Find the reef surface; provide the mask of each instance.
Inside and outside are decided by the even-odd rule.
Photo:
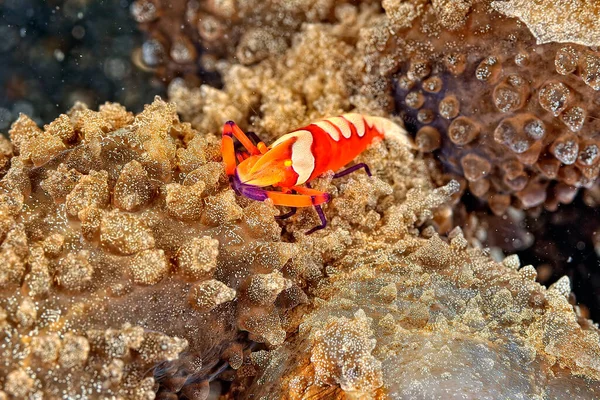
[[[132,14],[154,36],[140,54],[169,84],[169,103],[158,98],[136,116],[117,103],[106,103],[95,111],[80,103],[42,128],[26,115],[18,117],[0,147],[0,398],[229,399],[233,398],[296,399],[474,398],[589,399],[600,397],[600,331],[572,302],[570,282],[566,276],[547,288],[536,281],[537,271],[513,255],[494,262],[489,251],[455,225],[455,207],[466,187],[501,214],[496,205],[526,207],[521,190],[511,186],[505,164],[510,161],[527,181],[542,184],[543,204],[550,209],[567,197],[546,196],[561,185],[578,186],[566,182],[567,171],[550,177],[535,169],[539,160],[509,153],[511,141],[494,133],[505,120],[529,126],[523,112],[545,129],[543,138],[523,142],[540,150],[536,155],[581,178],[587,164],[561,160],[559,127],[579,144],[593,142],[594,121],[574,133],[565,120],[566,106],[556,115],[542,106],[547,76],[508,56],[517,50],[555,62],[563,46],[538,44],[525,26],[496,12],[489,1],[416,1],[399,2],[269,1],[257,8],[250,1],[167,2],[139,0],[132,7]],[[231,118],[268,141],[318,118],[352,110],[404,121],[416,145],[380,141],[356,159],[369,165],[374,177],[358,172],[336,180],[331,173],[314,181],[314,188],[332,193],[333,200],[323,208],[331,223],[325,231],[304,235],[319,219],[311,208],[281,222],[273,217],[288,210],[236,196],[226,180],[219,150],[221,125]],[[594,81],[587,64],[577,64],[554,85],[565,85],[576,99],[585,98]],[[524,108],[502,110],[494,100],[499,90]],[[508,37],[506,41],[478,47],[472,37],[492,38],[494,34]],[[425,150],[435,151],[451,169],[443,170]],[[584,61],[596,50],[573,46]],[[528,82],[526,90],[513,82]]]
[[[2,319],[1,395],[12,398],[60,397],[181,398],[203,399],[223,392],[242,397],[263,396],[267,398],[348,397],[400,398],[466,395],[485,392],[490,397],[563,398],[597,396],[600,373],[600,340],[597,327],[578,315],[567,299],[570,289],[567,277],[548,289],[535,282],[535,268],[521,265],[514,255],[497,264],[480,250],[471,248],[459,229],[453,230],[448,244],[427,220],[448,218],[432,211],[443,206],[460,187],[456,181],[434,190],[424,161],[401,143],[379,143],[360,157],[372,167],[375,177],[358,174],[332,182],[330,175],[319,180],[315,187],[334,193],[334,200],[324,209],[332,221],[329,229],[308,236],[303,233],[317,222],[313,210],[305,210],[280,226],[273,217],[280,212],[273,206],[236,197],[224,177],[217,136],[209,131],[200,133],[178,119],[174,105],[158,99],[136,117],[117,104],[104,104],[97,113],[80,104],[42,129],[23,114],[9,132],[12,140],[3,142],[7,164],[1,182],[0,307]]]
[[[540,222],[582,214],[577,205],[566,207],[579,195],[590,208],[598,206],[599,138],[600,121],[597,77],[599,54],[596,47],[586,47],[573,38],[571,43],[540,43],[533,28],[498,11],[500,2],[480,1],[449,1],[361,2],[357,4],[315,2],[330,7],[321,19],[294,26],[293,35],[275,19],[260,22],[260,28],[286,32],[291,39],[272,53],[254,49],[262,55],[255,59],[238,35],[203,38],[182,12],[164,8],[155,1],[157,13],[151,23],[141,25],[151,35],[161,35],[166,54],[173,39],[165,28],[182,25],[188,41],[205,49],[197,52],[194,67],[219,73],[222,86],[216,87],[209,81],[198,86],[198,80],[174,67],[167,57],[157,69],[162,76],[170,76],[169,98],[176,103],[182,118],[201,131],[213,125],[215,119],[232,118],[246,128],[260,132],[267,141],[314,119],[358,108],[363,113],[400,115],[420,151],[426,154],[435,185],[443,185],[451,179],[459,180],[464,196],[454,195],[454,220],[440,228],[444,234],[457,225],[468,226],[464,234],[473,244],[493,247],[504,253],[520,252],[524,258],[551,268],[548,283],[556,281],[564,272],[572,278],[577,296],[585,299],[593,316],[600,316],[597,299],[600,295],[600,275],[596,267],[594,229],[569,232],[587,251],[565,246],[558,238],[548,243],[537,233],[552,231],[551,224],[540,228]],[[243,21],[250,25],[254,20],[247,2],[215,3],[197,13],[217,19],[222,26],[229,26]],[[549,247],[561,249],[565,256],[549,258],[535,249]],[[569,5],[593,14],[597,11],[582,1],[570,1]],[[568,36],[568,27],[579,19],[567,19],[561,32]],[[600,223],[595,213],[585,212],[591,222]],[[597,18],[586,25],[593,32]],[[252,62],[237,56],[243,50]],[[213,107],[227,97],[224,108]],[[586,264],[566,262],[584,258]],[[547,25],[554,15],[545,13]],[[550,2],[540,2],[539,6],[551,7]],[[219,46],[211,47],[211,40],[218,40]],[[502,3],[505,9],[516,2]]]

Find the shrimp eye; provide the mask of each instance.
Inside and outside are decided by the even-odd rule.
[[[284,166],[288,167],[292,166],[292,160],[285,160],[284,162]]]

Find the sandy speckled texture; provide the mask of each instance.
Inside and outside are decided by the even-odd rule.
[[[329,176],[316,184],[338,195],[326,211],[332,220],[329,230],[308,237],[303,233],[318,220],[312,210],[304,210],[280,227],[273,217],[279,212],[274,206],[237,198],[224,177],[216,136],[207,132],[202,134],[179,120],[173,104],[157,99],[136,117],[112,103],[93,111],[80,104],[41,130],[23,114],[9,131],[13,144],[11,166],[0,182],[2,219],[1,271],[5,376],[0,380],[10,395],[42,393],[49,395],[63,391],[73,396],[95,387],[102,387],[101,393],[129,398],[148,398],[154,389],[162,393],[185,393],[193,382],[206,384],[228,366],[239,368],[256,342],[270,347],[281,345],[294,325],[287,315],[296,306],[309,303],[331,259],[342,257],[347,248],[364,242],[370,230],[381,222],[382,213],[414,187],[430,188],[423,163],[398,143],[380,144],[365,154],[381,178],[368,178],[359,174],[332,184]],[[45,146],[40,139],[48,136],[61,146]],[[368,218],[355,220],[351,213],[363,214]],[[58,368],[63,378],[53,378]],[[32,384],[17,385],[22,379]],[[366,199],[358,193],[372,193]]]
[[[598,398],[600,383],[600,340],[598,328],[569,303],[570,283],[565,277],[548,289],[535,281],[536,271],[513,256],[498,264],[483,250],[471,247],[459,228],[451,229],[453,204],[465,182],[489,182],[468,187],[486,200],[491,189],[508,204],[521,195],[512,185],[535,161],[530,153],[506,160],[476,149],[534,146],[539,125],[529,125],[530,119],[569,129],[568,137],[549,135],[543,160],[571,161],[579,130],[591,129],[592,124],[579,125],[581,111],[569,102],[594,89],[594,50],[550,47],[539,56],[554,62],[558,53],[558,77],[514,78],[512,62],[530,57],[506,58],[517,46],[511,41],[477,47],[465,27],[484,36],[488,21],[513,22],[490,9],[489,2],[426,1],[337,3],[326,1],[267,2],[255,9],[246,1],[177,2],[167,10],[159,0],[136,1],[132,11],[141,24],[163,26],[162,15],[188,21],[187,28],[208,21],[195,35],[177,37],[159,74],[171,77],[196,71],[194,39],[208,41],[204,69],[213,59],[214,71],[222,75],[223,87],[190,85],[190,79],[172,79],[169,89],[170,103],[157,98],[136,116],[117,104],[105,104],[95,111],[80,103],[42,129],[23,114],[8,131],[11,141],[0,142],[0,398],[78,397],[131,399],[284,398],[534,398]],[[369,164],[374,177],[359,172],[334,180],[332,172],[312,182],[315,188],[331,193],[333,200],[323,208],[330,221],[327,229],[305,236],[319,221],[313,209],[304,209],[281,223],[273,217],[288,210],[238,197],[230,188],[221,163],[219,133],[223,123],[231,119],[268,141],[313,119],[353,111],[393,118],[414,133],[417,122],[431,129],[415,136],[416,147],[440,148],[451,174],[435,172],[431,160],[403,142],[377,142],[355,160]],[[571,164],[557,165],[559,181],[576,187],[577,169],[596,165],[593,152]],[[510,126],[522,127],[530,136],[516,144],[511,141]],[[436,39],[447,32],[466,37],[453,45]],[[515,40],[533,41],[531,34],[520,26]],[[225,37],[219,29],[224,20],[231,24],[233,35]],[[489,125],[503,120],[507,128],[496,135]],[[471,103],[485,98],[489,102],[476,111]],[[157,45],[144,50],[167,57]],[[533,117],[513,112],[527,106]],[[288,33],[280,43],[274,38],[280,30]],[[584,53],[584,65],[570,62]],[[408,103],[416,108],[414,121],[410,118]],[[511,24],[490,34],[502,36]],[[490,102],[497,93],[506,102]],[[441,101],[439,117],[432,104]],[[307,20],[294,19],[300,9]],[[269,37],[269,47],[257,46]],[[546,95],[536,92],[543,83]]]
[[[350,109],[377,114],[393,111],[403,119],[420,151],[437,155],[445,175],[437,183],[442,184],[452,178],[459,179],[463,190],[468,190],[498,215],[503,215],[511,205],[520,209],[543,208],[554,212],[560,204],[570,203],[581,188],[594,188],[600,169],[598,97],[600,66],[600,55],[592,42],[578,40],[574,29],[559,29],[544,19],[525,26],[506,10],[528,10],[524,2],[456,1],[427,1],[413,0],[404,2],[382,1],[381,6],[363,1],[359,5],[337,4],[333,20],[309,23],[298,27],[290,42],[291,46],[258,62],[245,63],[222,54],[215,66],[225,86],[219,90],[208,84],[186,88],[187,74],[171,82],[168,96],[178,104],[178,111],[199,130],[213,126],[215,116],[224,111],[234,119],[271,139],[302,123]],[[589,21],[588,28],[593,31],[598,15],[597,8],[575,0],[568,3],[582,12],[568,21]],[[563,38],[552,43],[537,39],[536,25],[548,32],[563,32]],[[552,15],[536,9],[535,17],[552,19]],[[216,110],[213,105],[227,99],[226,110]],[[599,35],[590,32],[590,41]],[[233,39],[228,44],[242,46]],[[543,1],[537,7],[548,6]]]
[[[143,113],[131,117],[123,108],[119,119],[112,104],[95,113],[79,105],[59,120],[72,135],[54,136],[65,148],[36,147],[37,137],[54,133],[36,128],[23,115],[9,133],[16,142],[10,170],[2,177],[2,292],[3,372],[0,378],[3,392],[15,398],[63,393],[74,396],[96,387],[97,395],[141,399],[204,396],[220,393],[219,379],[233,380],[230,394],[299,398],[315,395],[397,397],[439,395],[438,389],[457,396],[485,387],[491,397],[508,395],[514,390],[560,398],[552,387],[578,387],[583,399],[595,393],[600,372],[597,328],[578,316],[567,301],[569,282],[564,280],[548,290],[534,282],[535,270],[511,256],[500,266],[479,250],[469,249],[459,229],[452,232],[448,245],[434,230],[448,215],[444,205],[459,188],[457,181],[433,190],[423,161],[398,142],[378,143],[360,157],[372,166],[375,178],[358,173],[332,182],[330,175],[316,181],[316,186],[335,194],[332,203],[324,207],[331,221],[330,228],[309,236],[303,233],[316,223],[316,215],[308,208],[279,226],[275,221],[276,207],[236,197],[224,179],[214,134],[199,132],[179,121],[172,104],[156,99]],[[518,386],[498,385],[499,375],[479,375],[480,363],[520,366],[523,370]],[[21,148],[30,148],[49,161],[36,166],[28,153],[21,154]],[[177,157],[188,151],[198,152],[196,169],[189,168],[190,157]],[[427,367],[416,368],[403,363],[421,358]],[[513,370],[497,371],[510,380]]]
[[[448,244],[435,235],[428,239],[408,235],[399,241],[380,239],[370,243],[366,248],[348,251],[343,259],[331,267],[329,284],[324,291],[316,293],[319,300],[317,308],[303,318],[298,335],[283,346],[272,352],[270,361],[244,398],[267,394],[268,399],[291,398],[436,398],[471,398],[592,399],[599,395],[598,328],[577,318],[567,300],[569,284],[568,279],[547,289],[535,282],[535,270],[530,266],[522,267],[514,257],[507,258],[503,265],[494,263],[478,250],[469,249],[460,231],[455,231]]]
[[[10,395],[13,385],[25,374],[33,383],[19,388],[29,395],[37,391],[49,395],[63,391],[71,396],[100,385],[105,393],[130,398],[147,398],[157,387],[154,382],[168,381],[174,375],[206,377],[219,361],[218,355],[237,340],[236,325],[254,333],[256,341],[283,341],[274,298],[285,288],[302,292],[287,279],[285,285],[265,288],[276,293],[264,302],[263,286],[256,278],[269,271],[278,271],[295,252],[293,244],[280,244],[279,228],[272,217],[277,212],[269,205],[244,203],[242,208],[224,180],[215,136],[201,136],[188,125],[180,123],[172,105],[159,99],[135,117],[117,105],[107,103],[98,113],[79,105],[42,130],[22,115],[10,132],[16,156],[11,159],[11,168],[2,179],[2,267],[1,271],[5,376],[1,378]],[[162,361],[176,360],[185,349],[187,353],[169,371],[146,374]],[[252,312],[252,325],[244,312],[236,312],[238,302]],[[200,152],[192,168],[186,152]],[[41,139],[48,136],[60,146],[45,146]],[[54,379],[55,368],[63,368],[62,378]],[[23,346],[20,357],[10,355]],[[208,335],[214,337],[214,342],[200,339]]]
[[[575,43],[587,46],[598,46],[600,42],[600,24],[597,19],[600,9],[597,2],[590,0],[569,0],[558,3],[550,1],[529,2],[525,0],[492,1],[492,7],[508,16],[516,17],[523,21],[537,38],[538,43],[559,42]]]

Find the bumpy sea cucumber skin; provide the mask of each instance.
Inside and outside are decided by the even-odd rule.
[[[244,329],[253,341],[280,345],[285,337],[280,314],[306,298],[299,279],[289,280],[294,268],[279,272],[299,251],[296,244],[281,242],[280,228],[273,217],[277,212],[271,205],[238,201],[225,179],[216,135],[199,133],[179,120],[173,104],[157,99],[136,117],[117,104],[105,104],[97,113],[80,104],[42,130],[22,114],[9,133],[14,142],[10,168],[0,182],[1,237],[0,252],[0,278],[3,294],[0,300],[3,348],[0,357],[5,368],[0,373],[0,385],[8,395],[18,397],[61,393],[73,397],[93,390],[97,396],[117,396],[123,398],[153,398],[156,389],[179,392],[181,375],[202,383],[230,357],[239,359],[250,342],[237,334]],[[287,292],[288,300],[279,305],[281,292]],[[227,350],[241,340],[238,353]],[[44,145],[47,136],[60,145]],[[221,362],[220,354],[229,354]]]
[[[423,193],[410,199],[402,210],[393,210],[381,228],[387,235],[374,235],[363,248],[354,248],[330,267],[336,274],[331,274],[322,292],[317,291],[313,310],[302,318],[298,335],[271,353],[269,361],[244,397],[264,396],[269,399],[286,398],[343,398],[347,396],[361,398],[444,398],[519,399],[523,398],[592,399],[600,395],[600,347],[597,327],[579,319],[568,302],[569,284],[566,279],[566,292],[557,285],[548,289],[535,282],[530,267],[521,267],[516,257],[509,257],[503,265],[492,261],[479,250],[470,249],[460,231],[455,231],[449,244],[436,235],[428,239],[410,234],[395,236],[388,230],[395,219],[411,220],[410,215],[433,199]]]
[[[462,175],[463,188],[487,202],[494,213],[501,216],[510,205],[525,209],[540,207],[555,211],[559,203],[570,203],[579,189],[594,187],[598,173],[598,121],[593,104],[598,88],[597,82],[600,60],[596,49],[577,44],[574,31],[563,31],[569,44],[554,43],[538,44],[528,29],[516,20],[497,13],[484,1],[462,2],[445,1],[422,7],[420,17],[407,26],[401,25],[395,16],[403,8],[391,5],[385,9],[390,22],[402,39],[395,42],[404,52],[391,78],[396,84],[396,106],[410,130],[417,131],[417,143],[424,152],[433,152],[440,157],[444,170],[456,177]],[[464,25],[449,27],[444,10],[460,10],[455,7],[438,7],[442,4],[469,3],[464,14]],[[493,2],[496,8],[521,8],[523,12],[531,10],[522,2]],[[586,15],[597,15],[597,7],[586,7],[583,1],[574,1],[570,5],[585,8]],[[471,157],[479,157],[479,163],[468,162]],[[432,85],[434,79],[440,83]]]
[[[171,82],[168,92],[183,117],[199,130],[212,130],[222,119],[233,118],[245,129],[255,131],[268,142],[293,129],[323,117],[349,111],[380,115],[388,113],[401,117],[420,151],[429,159],[430,175],[438,186],[452,179],[460,180],[462,192],[470,191],[466,207],[473,205],[486,213],[456,213],[454,223],[464,223],[466,236],[507,252],[521,251],[530,247],[536,238],[514,219],[537,215],[544,209],[553,213],[562,204],[571,203],[581,191],[587,205],[598,206],[600,159],[600,119],[597,113],[597,92],[600,61],[597,49],[571,43],[536,44],[536,38],[523,23],[495,11],[487,0],[467,1],[442,0],[441,1],[383,1],[380,7],[363,3],[357,6],[342,4],[334,10],[335,19],[326,23],[306,24],[298,29],[287,51],[246,66],[224,57],[218,63],[224,87],[218,89],[208,84],[197,85],[178,78]],[[377,215],[371,213],[366,217],[371,225],[377,223]],[[443,233],[453,228],[450,223],[440,227]],[[497,230],[487,228],[499,224],[503,227]],[[583,4],[577,0],[568,4]]]
[[[385,16],[378,9],[343,7],[335,24],[305,25],[296,35],[292,47],[280,56],[252,65],[225,64],[222,90],[205,85],[188,89],[181,79],[172,81],[169,92],[179,111],[199,129],[211,129],[226,114],[253,121],[248,130],[256,130],[267,142],[286,132],[319,117],[354,108],[366,113],[378,113],[394,105],[411,131],[426,127],[436,130],[422,132],[439,152],[454,177],[463,175],[462,185],[489,203],[492,210],[501,215],[511,203],[526,208],[542,204],[549,208],[571,200],[582,174],[595,174],[596,157],[593,149],[597,120],[588,118],[580,127],[580,109],[566,114],[561,99],[581,101],[594,95],[592,63],[570,62],[589,50],[578,46],[546,45],[535,48],[531,34],[515,21],[487,11],[484,2],[383,2]],[[415,238],[413,224],[429,219],[427,195],[415,195],[394,213],[383,198],[384,209],[376,205],[379,200],[365,197],[360,177],[343,185],[350,198],[334,198],[329,209],[342,217],[332,223],[350,228],[350,233],[336,236],[330,252],[319,257],[330,280],[322,286],[325,305],[319,300],[297,307],[288,318],[300,327],[300,332],[272,354],[267,368],[263,356],[253,366],[263,371],[247,394],[270,398],[343,397],[342,388],[382,396],[436,396],[436,385],[457,395],[472,393],[472,386],[449,386],[462,380],[478,387],[489,386],[486,396],[519,396],[522,391],[534,396],[562,396],[557,390],[566,378],[583,399],[597,397],[598,361],[587,362],[584,373],[576,359],[598,360],[597,330],[575,314],[565,298],[536,284],[534,269],[528,265],[516,272],[461,247],[467,242],[457,234],[450,255],[445,244],[428,230],[422,232],[429,240]],[[416,372],[394,370],[384,359],[389,356],[406,363],[402,350],[411,346],[420,363],[433,368]],[[395,159],[378,173],[391,183],[395,201],[405,201],[406,191],[399,195],[401,159]],[[375,337],[378,344],[372,351],[345,354],[336,365],[322,359],[356,343],[367,343]],[[357,238],[348,222],[372,205],[358,226],[377,230],[360,240],[364,252],[356,251]],[[587,156],[572,163],[570,137],[589,136]],[[476,375],[477,371],[465,368],[481,355],[497,375]],[[403,299],[372,312],[368,306],[381,289],[381,297]],[[362,329],[364,337],[342,330],[345,325],[360,324],[370,319],[370,329]],[[577,351],[557,344],[569,337],[577,337]],[[399,248],[390,254],[380,249],[390,245],[381,238],[399,242]],[[438,338],[449,334],[465,347],[455,347]],[[496,378],[519,383],[514,387],[492,386]],[[502,361],[521,369],[522,375],[497,367]],[[552,380],[536,379],[553,375],[548,365],[564,365]],[[398,340],[386,339],[377,326],[380,322]],[[328,333],[340,338],[339,344],[321,341]],[[357,381],[350,383],[345,368],[354,368]],[[563,322],[572,329],[562,337],[558,328]],[[553,93],[545,86],[555,80],[561,83]],[[383,385],[373,391],[379,376],[382,372]],[[435,361],[436,356],[447,361],[448,369]],[[386,195],[389,189],[381,185],[377,196]],[[410,211],[415,203],[422,207],[418,213]],[[450,177],[437,175],[438,182],[446,182]],[[286,226],[293,234],[300,233],[295,226]],[[320,244],[296,235],[298,241]],[[419,258],[409,259],[420,246]],[[304,315],[314,308],[314,319]],[[385,268],[397,268],[386,276]],[[565,130],[572,136],[558,135]]]
[[[331,230],[309,238],[303,233],[316,222],[311,210],[305,210],[281,227],[273,217],[279,212],[271,205],[236,197],[229,187],[220,160],[218,136],[199,132],[179,120],[174,105],[158,99],[135,117],[117,104],[105,104],[97,113],[80,104],[42,130],[22,115],[9,132],[15,143],[9,168],[0,180],[0,278],[4,293],[0,299],[5,375],[0,374],[6,393],[12,396],[63,393],[74,397],[93,388],[99,397],[150,398],[157,389],[160,397],[206,389],[213,372],[229,368],[228,375],[253,376],[251,343],[263,343],[269,347],[281,345],[297,325],[288,312],[309,301],[311,291],[322,279],[327,261],[342,257],[348,246],[379,223],[381,211],[391,206],[395,197],[402,199],[411,186],[429,187],[425,166],[404,147],[378,145],[364,154],[372,158],[371,168],[391,183],[361,175],[339,180],[343,187],[331,186],[330,177],[314,183],[338,194],[335,202],[326,208],[332,219]],[[51,135],[64,145],[59,152],[56,146],[45,147],[39,137]],[[47,161],[39,165],[30,157],[34,152]],[[392,158],[399,165],[388,171]],[[182,386],[188,377],[196,384]],[[221,124],[215,123],[210,130],[217,132]]]
[[[213,372],[225,370],[224,379],[233,379],[232,389],[239,393],[299,397],[319,392],[384,396],[435,395],[429,385],[435,382],[453,393],[470,393],[471,387],[450,385],[452,375],[484,387],[510,372],[481,376],[470,368],[509,363],[550,382],[545,389],[523,376],[519,388],[533,395],[560,385],[578,385],[583,393],[594,393],[599,374],[598,331],[589,321],[578,319],[567,300],[568,282],[546,290],[532,280],[532,268],[519,269],[514,257],[499,266],[478,250],[470,249],[458,230],[447,245],[430,226],[421,233],[417,227],[434,217],[443,224],[449,213],[435,214],[460,189],[457,181],[433,191],[423,160],[399,143],[379,143],[363,153],[376,177],[356,174],[332,183],[330,175],[316,181],[314,186],[337,195],[325,209],[332,221],[328,230],[308,236],[303,233],[316,222],[316,216],[307,208],[281,226],[274,221],[275,207],[235,196],[224,177],[215,134],[198,132],[178,120],[174,105],[158,99],[131,119],[123,108],[118,119],[114,105],[96,113],[79,105],[66,114],[75,135],[61,135],[66,150],[35,149],[49,161],[38,166],[19,150],[48,132],[34,129],[23,116],[11,130],[11,137],[20,139],[8,170],[0,182],[1,274],[4,295],[0,300],[3,341],[3,391],[10,396],[63,393],[75,396],[93,388],[99,397],[107,395],[141,399],[158,397],[208,395]],[[392,359],[405,363],[421,359],[430,370],[389,366]],[[508,393],[506,387],[488,387],[491,395]],[[281,386],[266,385],[270,377],[276,377]],[[115,201],[125,194],[135,202]]]
[[[306,237],[303,232],[315,225],[316,215],[308,208],[280,225],[272,218],[280,212],[274,206],[236,197],[227,184],[220,161],[218,133],[224,121],[234,118],[245,128],[251,125],[266,141],[319,118],[351,110],[387,117],[394,108],[394,85],[423,89],[424,94],[410,97],[418,124],[435,127],[436,115],[429,103],[441,100],[440,118],[460,119],[448,137],[444,128],[422,133],[434,144],[451,145],[450,164],[491,170],[483,177],[468,172],[482,198],[491,189],[482,184],[491,176],[522,185],[524,157],[499,165],[494,157],[460,157],[452,138],[468,147],[485,138],[496,140],[485,119],[476,119],[460,95],[443,97],[456,80],[438,69],[443,64],[449,74],[467,74],[506,101],[488,103],[494,117],[527,105],[518,96],[532,87],[503,75],[507,61],[484,47],[477,61],[466,60],[464,48],[437,48],[442,31],[460,32],[469,18],[485,34],[489,14],[481,14],[481,2],[423,1],[373,3],[357,6],[310,1],[265,3],[277,21],[308,7],[310,20],[334,23],[295,25],[285,43],[275,40],[276,28],[248,29],[248,37],[225,36],[213,18],[203,15],[202,39],[224,49],[227,57],[237,53],[244,66],[207,57],[201,63],[223,72],[223,90],[205,85],[191,90],[175,79],[169,90],[177,105],[158,99],[137,116],[112,103],[93,111],[80,104],[43,129],[23,115],[9,131],[12,143],[0,142],[0,341],[0,398],[79,396],[143,399],[205,398],[221,390],[209,380],[229,380],[230,396],[263,396],[267,398],[392,398],[464,396],[561,398],[570,388],[569,398],[598,398],[600,352],[597,326],[577,315],[567,300],[570,284],[564,279],[548,290],[537,284],[532,266],[520,267],[513,257],[498,265],[479,250],[471,249],[458,229],[452,232],[448,243],[435,233],[435,227],[449,227],[452,213],[446,202],[459,191],[456,181],[434,192],[426,161],[399,144],[379,143],[358,158],[370,166],[375,178],[358,173],[333,182],[330,174],[314,182],[314,187],[332,193],[334,200],[324,208],[331,221],[328,229]],[[585,57],[572,66],[573,50],[560,48],[555,53],[561,77],[534,100],[534,116],[571,131],[550,144],[543,174],[557,173],[560,181],[577,183],[578,167],[596,165],[593,150],[569,165],[582,111],[564,104],[595,85],[595,52],[577,48]],[[263,24],[263,19],[244,21],[242,12],[253,2],[213,1],[203,3],[215,17],[237,24]],[[196,48],[190,39],[179,35],[168,50],[179,74],[195,70]],[[173,2],[178,7],[136,17],[147,24],[166,11],[201,21],[193,2]],[[565,202],[573,191],[567,187],[556,195]],[[160,46],[146,48],[151,55],[160,55]],[[507,121],[523,128],[527,118]],[[286,12],[276,9],[291,4],[299,8]],[[159,2],[137,1],[148,9]],[[524,146],[540,132],[533,128]],[[190,123],[181,123],[175,108]],[[524,145],[509,142],[518,152]]]
[[[580,45],[555,43],[537,44],[529,31],[516,20],[498,15],[475,1],[467,18],[470,28],[453,31],[427,25],[428,29],[435,29],[435,33],[422,35],[426,24],[424,17],[401,33],[410,40],[420,40],[428,46],[407,48],[409,56],[395,75],[397,109],[403,114],[408,126],[417,131],[434,128],[442,137],[437,147],[431,145],[424,135],[422,150],[439,154],[444,169],[454,176],[462,175],[464,188],[488,204],[495,214],[502,215],[510,205],[525,209],[544,207],[554,211],[560,203],[570,203],[580,188],[594,188],[599,169],[598,124],[593,103],[598,88],[596,76],[600,70],[600,60],[597,50]],[[427,86],[431,78],[441,78],[441,90],[433,91]],[[476,156],[481,161],[476,164],[467,160]],[[433,118],[423,118],[431,112],[437,115]],[[415,103],[417,94],[422,99]],[[438,35],[446,40],[440,41]]]

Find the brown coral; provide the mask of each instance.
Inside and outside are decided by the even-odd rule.
[[[250,65],[281,54],[289,47],[294,33],[306,22],[310,23],[333,20],[337,10],[342,9],[349,1],[318,0],[303,0],[291,2],[270,1],[217,1],[199,2],[183,0],[174,1],[152,0],[136,0],[131,7],[131,13],[142,29],[148,33],[148,38],[136,55],[139,64],[156,70],[159,74],[168,79],[183,75],[193,80],[192,73],[205,72],[215,72],[216,62],[219,58],[235,59],[243,65]],[[202,42],[201,51],[197,44]]]
[[[469,178],[469,188],[502,212],[515,192],[534,205],[540,190],[526,196],[528,173],[545,145],[544,169],[568,185],[559,197],[567,200],[586,166],[593,176],[595,138],[583,142],[573,139],[588,129],[586,106],[577,101],[582,88],[596,85],[594,52],[588,54],[573,68],[573,52],[567,49],[557,56],[560,77],[529,83],[503,57],[486,47],[474,50],[476,61],[467,57],[464,48],[432,41],[431,46],[413,46],[421,33],[432,39],[442,32],[463,33],[463,24],[487,20],[479,2],[432,1],[383,2],[383,12],[377,5],[324,2],[269,2],[249,10],[250,2],[175,2],[172,9],[155,0],[137,1],[131,9],[141,23],[161,25],[172,41],[166,49],[157,36],[143,50],[179,73],[195,71],[198,54],[189,27],[199,23],[198,36],[217,45],[208,52],[227,58],[235,53],[247,66],[222,63],[223,89],[206,86],[191,90],[175,79],[169,89],[177,105],[157,99],[137,117],[110,103],[96,112],[79,105],[42,130],[24,116],[12,128],[13,149],[4,151],[11,164],[0,184],[0,278],[5,296],[0,299],[0,327],[4,336],[0,396],[75,396],[137,398],[205,398],[219,388],[209,382],[222,377],[231,396],[312,397],[432,397],[446,395],[506,397],[513,393],[560,398],[566,386],[584,397],[596,397],[600,371],[597,327],[576,314],[567,300],[570,283],[564,278],[548,290],[534,282],[535,270],[512,257],[497,265],[482,251],[471,249],[459,229],[443,239],[434,230],[449,225],[450,208],[446,204],[459,189],[457,181],[433,191],[425,161],[400,144],[378,143],[358,158],[368,163],[376,177],[369,178],[360,173],[334,181],[331,174],[315,181],[315,187],[333,193],[334,200],[324,207],[331,223],[328,229],[307,237],[304,232],[315,224],[316,214],[308,208],[280,225],[272,217],[280,212],[271,205],[236,197],[224,178],[216,133],[226,119],[237,119],[244,127],[250,123],[266,141],[319,117],[355,108],[360,112],[388,115],[393,107],[395,77],[400,96],[414,106],[414,120],[404,116],[409,127],[422,126],[417,144],[428,151],[451,149],[447,162]],[[453,75],[470,74],[469,87],[484,87],[487,114],[474,112],[451,76],[441,73],[443,67]],[[489,144],[518,154],[503,162],[474,148]],[[549,84],[544,95],[525,99],[527,93]],[[180,20],[185,13],[186,23],[164,26],[173,16]],[[217,61],[205,53],[202,63],[206,69]],[[233,25],[230,37],[224,37],[223,20]],[[515,65],[527,64],[523,50],[515,58]],[[39,138],[50,138],[54,145],[44,149]],[[179,121],[175,107],[195,127]],[[331,24],[299,24],[303,21],[336,21]],[[514,30],[528,44],[528,32]],[[564,135],[555,135],[560,122]]]
[[[19,368],[20,360],[7,358],[9,376],[4,377],[8,394],[17,396],[30,393],[34,386],[46,394],[59,390],[71,397],[98,385],[108,394],[143,399],[153,391],[155,378],[138,375],[162,361],[176,359],[183,350],[189,352],[184,364],[175,363],[167,374],[156,373],[167,388],[179,373],[206,379],[219,360],[219,349],[236,340],[237,326],[256,331],[257,339],[280,323],[278,317],[266,325],[260,320],[245,326],[235,307],[252,304],[256,312],[278,315],[277,292],[256,305],[255,296],[264,292],[243,289],[236,297],[238,287],[254,288],[253,275],[280,269],[294,252],[283,253],[278,247],[279,231],[270,208],[240,206],[224,179],[214,137],[203,138],[186,124],[180,123],[172,105],[158,99],[142,113],[134,117],[120,106],[107,104],[96,113],[79,105],[41,131],[23,117],[10,130],[19,152],[11,160],[12,167],[0,183],[2,198],[2,286],[13,292],[0,301],[11,315],[3,330],[18,342],[18,332],[31,332],[31,354],[42,367],[35,376]],[[39,146],[38,138],[54,134],[65,146],[58,154],[52,146]],[[151,299],[169,299],[169,310],[144,305]],[[52,371],[54,363],[67,372],[64,379],[55,379]],[[213,342],[199,340],[218,331]],[[185,143],[190,143],[190,155],[178,157],[188,151]],[[190,329],[189,322],[196,319],[200,322]],[[40,158],[31,157],[33,147]],[[144,306],[144,312],[136,311],[138,306]]]
[[[261,372],[244,397],[251,398],[256,395],[295,398],[344,398],[350,396],[365,398],[427,398],[465,396],[491,398],[519,396],[533,397],[572,398],[566,392],[576,390],[580,399],[598,397],[599,353],[597,328],[579,319],[568,302],[570,283],[566,277],[547,289],[535,282],[535,270],[529,266],[521,267],[517,256],[507,257],[501,265],[493,262],[479,250],[469,249],[461,231],[453,231],[449,244],[435,234],[427,239],[408,234],[398,241],[395,235],[380,235],[364,247],[351,250],[331,268],[337,270],[321,288],[311,314],[302,318],[298,335],[271,353],[266,364],[256,364]],[[381,229],[386,232],[395,231],[395,219],[410,220],[410,215],[423,205],[422,198],[391,212]],[[552,376],[548,381],[539,382],[538,374]],[[591,383],[576,375],[596,376]],[[372,261],[363,265],[365,255]],[[503,335],[507,328],[511,335]]]

